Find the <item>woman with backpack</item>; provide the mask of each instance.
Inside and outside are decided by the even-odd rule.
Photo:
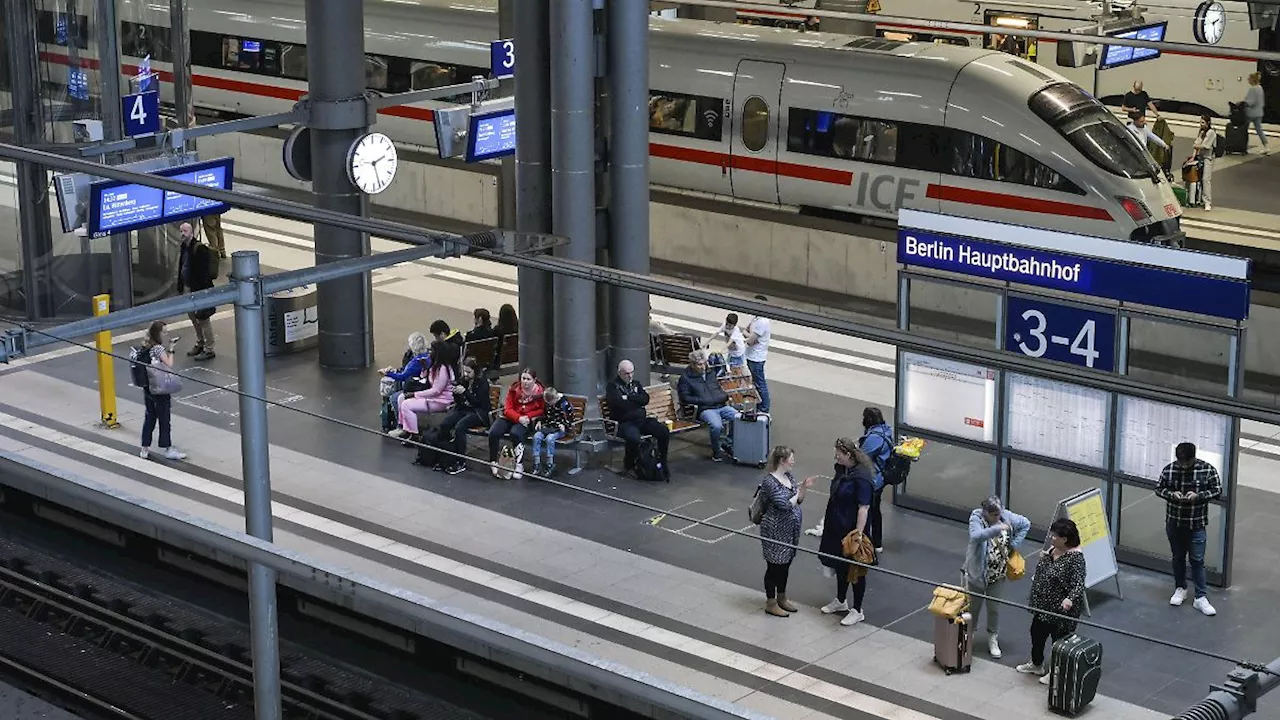
[[[820,609],[823,614],[845,613],[840,625],[851,626],[865,619],[862,608],[866,587],[866,577],[863,573],[852,583],[854,594],[852,607],[846,600],[850,584],[851,563],[837,559],[844,556],[844,540],[852,532],[857,542],[867,527],[874,493],[873,484],[875,468],[871,460],[851,438],[840,438],[835,441],[835,474],[832,481],[823,523],[823,530],[819,547],[821,564],[835,572],[837,598]]]
[[[1218,139],[1209,115],[1202,115],[1200,122],[1200,127],[1193,143],[1193,156],[1200,168],[1200,180],[1203,208],[1206,212],[1211,210],[1211,179],[1215,155],[1215,150]]]
[[[173,447],[171,441],[171,420],[172,396],[159,387],[152,388],[157,383],[153,380],[174,366],[174,347],[179,339],[172,336],[166,349],[163,338],[166,327],[165,321],[157,320],[149,326],[147,338],[141,349],[148,365],[136,379],[141,380],[144,376],[146,381],[140,383],[144,396],[145,414],[142,428],[140,458],[148,458],[155,428],[159,423],[159,447],[166,459],[176,461],[186,459],[186,454]]]
[[[883,520],[881,508],[883,494],[885,486],[884,470],[893,452],[894,443],[892,430],[886,422],[880,409],[875,407],[865,407],[863,413],[862,422],[864,433],[859,440],[858,446],[870,459],[874,467],[873,494],[868,521],[868,535],[874,546],[877,553],[883,552]]]

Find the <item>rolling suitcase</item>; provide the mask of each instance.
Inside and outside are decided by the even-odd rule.
[[[1071,717],[1078,716],[1095,697],[1100,679],[1103,650],[1100,642],[1073,634],[1053,643],[1050,656],[1050,681],[1048,699],[1048,706],[1051,711]]]
[[[1232,123],[1227,125],[1224,136],[1225,150],[1227,154],[1244,154],[1248,153],[1249,127],[1245,122],[1237,123]]]
[[[967,673],[971,671],[974,647],[974,633],[972,627],[972,618],[971,613],[965,612],[954,619],[935,615],[934,643],[934,660],[948,676],[954,673]]]
[[[745,413],[733,422],[731,458],[735,464],[746,464],[764,468],[771,450],[770,439],[770,417],[765,414]]]

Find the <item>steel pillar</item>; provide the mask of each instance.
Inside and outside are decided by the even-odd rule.
[[[552,228],[551,197],[551,145],[549,0],[508,0],[514,7],[513,37],[518,55],[518,71],[515,80],[515,99],[518,121],[515,177],[516,229],[522,232],[550,232]],[[554,322],[551,273],[521,266],[518,270],[519,338],[521,362],[551,379],[554,370],[553,357]]]
[[[188,0],[169,0],[170,16],[170,41],[172,57],[172,80],[174,88],[175,120],[178,128],[188,128],[194,124],[194,110],[192,102],[192,77],[190,61],[190,37],[188,29]],[[191,149],[193,144],[188,141],[184,143],[184,150]]]
[[[29,321],[53,317],[55,305],[49,270],[52,253],[52,242],[47,169],[41,164],[20,161],[15,163],[19,218],[19,236],[13,239],[19,245],[26,312]],[[40,84],[41,76],[36,43],[36,7],[28,0],[6,0],[5,5],[5,41],[8,48],[9,80],[11,90],[15,141],[20,145],[29,146],[46,142],[46,121]]]
[[[238,251],[232,255],[232,279],[239,293],[234,304],[242,461],[242,472],[245,494],[246,532],[253,537],[269,542],[273,541],[265,367],[265,348],[263,314],[263,287],[260,281],[259,257],[257,251]],[[281,705],[279,641],[276,588],[276,571],[260,563],[251,563],[249,575],[250,620],[256,720],[280,720],[282,711]]]
[[[99,54],[99,84],[100,114],[103,125],[103,140],[109,142],[123,139],[121,100],[121,72],[118,39],[118,24],[115,0],[100,0],[95,3],[97,32],[96,37]],[[111,296],[114,310],[128,309],[133,303],[133,273],[130,233],[115,233],[110,236],[111,258]]]
[[[649,111],[648,6],[644,3],[611,0],[608,4],[608,32],[610,99],[610,201],[609,246],[614,268],[646,276],[650,271],[649,207]],[[636,367],[636,380],[646,385],[649,379],[649,296],[645,293],[611,286],[610,308],[613,342],[612,365],[622,359],[631,359]]]
[[[312,108],[311,129],[313,184],[317,207],[358,216],[367,216],[367,199],[350,181],[346,170],[348,152],[354,142],[366,132],[371,121],[365,100],[365,74],[363,0],[306,0],[309,95]],[[326,282],[318,287],[319,338],[319,361],[322,366],[340,369],[363,369],[373,361],[372,308],[372,287],[369,273]],[[316,264],[320,264],[369,254],[369,236],[356,231],[318,224],[314,228]]]
[[[820,29],[825,32],[874,37],[876,33],[874,23],[863,21],[828,17],[820,19]],[[868,0],[817,0],[816,9],[822,10],[855,13],[867,13]]]
[[[569,239],[568,244],[557,249],[557,257],[593,264],[596,258],[595,117],[595,60],[593,0],[559,0],[552,4],[550,16],[551,37],[557,38],[551,56],[552,183],[553,233]],[[554,279],[555,324],[554,383],[565,393],[593,396],[598,388],[595,355],[596,302],[594,282],[557,275]]]
[[[514,157],[509,156],[501,159],[498,181],[498,227],[511,229],[516,227],[516,161]],[[514,38],[516,6],[517,0],[499,0],[499,38]],[[514,83],[508,79],[492,97],[510,97],[514,95]]]

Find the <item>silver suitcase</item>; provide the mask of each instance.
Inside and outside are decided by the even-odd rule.
[[[750,420],[740,417],[733,422],[732,431],[732,447],[731,456],[734,464],[755,465],[761,468],[765,467],[771,450],[770,437],[770,417],[764,414],[757,414]]]

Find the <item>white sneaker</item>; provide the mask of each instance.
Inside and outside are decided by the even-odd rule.
[[[514,480],[518,480],[523,478],[523,469],[524,471],[523,463],[517,462],[514,468],[512,479]],[[517,458],[522,454],[517,452]]]
[[[400,439],[409,437],[409,433],[405,430],[401,428],[396,428],[386,432],[389,437]]]
[[[821,608],[821,612],[824,614],[831,614],[849,611],[849,607],[846,601],[833,600]]]
[[[1214,616],[1218,613],[1206,597],[1200,597],[1195,600],[1193,604],[1194,607],[1206,616]]]
[[[823,534],[824,524],[818,524],[818,525],[805,531],[805,534],[810,536],[819,537]]]
[[[1029,662],[1018,665],[1014,668],[1017,672],[1025,674],[1038,675],[1042,676],[1045,675],[1045,671],[1043,667]]]
[[[991,635],[989,638],[988,645],[989,653],[992,658],[998,659],[1002,657],[1002,653],[998,643],[998,639],[997,635]]]
[[[142,459],[148,459],[150,454],[149,448],[141,448],[139,455]]]
[[[863,612],[851,609],[840,622],[840,626],[852,626],[864,620],[865,616]]]
[[[1177,588],[1169,600],[1169,604],[1172,606],[1180,606],[1184,603],[1187,596],[1187,592],[1186,588]]]
[[[884,547],[876,547],[874,551],[878,554],[883,554],[884,552]]]
[[[1039,678],[1038,682],[1043,685],[1050,685],[1050,673],[1045,673]]]
[[[186,459],[187,455],[173,447],[169,447],[164,450],[164,457],[169,460],[178,461]]]
[[[1205,203],[1203,209],[1203,210],[1207,212],[1212,210],[1212,205],[1209,203]]]

